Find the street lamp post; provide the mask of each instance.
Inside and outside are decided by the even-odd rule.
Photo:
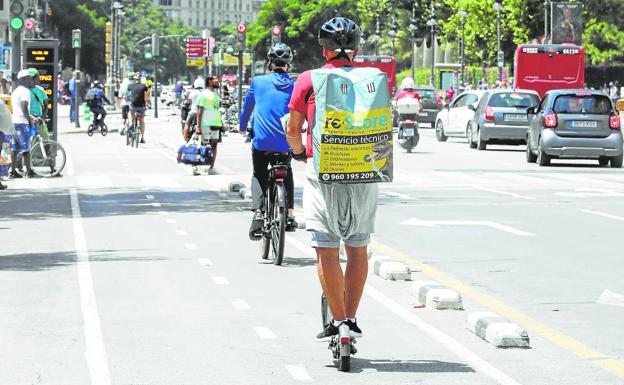
[[[431,66],[430,85],[435,86],[435,77],[434,73],[435,59],[435,26],[437,25],[437,21],[435,18],[435,11],[434,4],[432,1],[431,8],[431,18],[427,21],[427,25],[431,27],[431,49],[432,47],[431,56]]]
[[[463,85],[464,79],[464,70],[465,64],[464,59],[465,45],[464,24],[466,16],[467,18],[467,13],[464,9],[456,13],[461,17],[461,34],[460,57],[461,70],[460,75],[460,86]]]
[[[415,17],[415,6],[413,9],[413,14],[411,22],[409,26],[408,27],[410,31],[411,35],[411,44],[412,48],[411,67],[411,73],[412,79],[415,79],[415,40],[417,29],[418,29],[416,25],[417,21]]]
[[[493,6],[497,13],[497,57],[496,57],[498,68],[498,80],[502,82],[502,70],[503,64],[501,52],[501,43],[500,20],[500,14],[503,7],[500,2],[496,2]]]

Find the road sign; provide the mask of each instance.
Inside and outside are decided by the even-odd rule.
[[[187,66],[190,67],[203,67],[205,63],[205,61],[203,57],[199,57],[197,58],[187,58],[186,63]]]
[[[271,43],[274,44],[281,42],[281,40],[282,28],[279,26],[277,25],[272,28],[272,30]]]
[[[209,37],[208,42],[208,54],[207,56],[211,58],[213,57],[214,49],[216,45],[216,41],[214,37]]]
[[[26,30],[31,31],[34,29],[36,25],[36,21],[35,20],[31,18],[27,18],[24,22],[24,27]]]
[[[205,56],[206,52],[206,44],[205,40],[201,37],[187,37],[186,44],[186,54],[187,58],[192,58],[201,57]]]
[[[79,29],[76,29],[72,30],[72,48],[81,48],[81,30]]]
[[[242,23],[239,23],[237,27],[237,31],[240,33],[245,33],[247,28],[245,23],[241,22]]]
[[[237,66],[238,64],[238,56],[236,55],[224,54],[222,66]],[[251,61],[251,54],[249,53],[244,53],[243,56],[243,65],[246,66],[250,65]]]

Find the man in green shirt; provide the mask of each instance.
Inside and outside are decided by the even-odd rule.
[[[44,117],[47,113],[48,109],[48,101],[49,99],[44,89],[40,85],[38,69],[31,68],[28,70],[33,80],[33,86],[30,90],[31,95],[30,110],[30,114],[36,118],[34,121],[35,127],[43,139],[49,139],[48,129],[44,119]]]
[[[197,115],[197,126],[196,133],[202,135],[202,142],[210,144],[213,156],[211,162],[209,172],[213,171],[217,153],[217,146],[220,141],[221,135],[223,131],[223,127],[220,109],[220,98],[217,91],[219,87],[219,80],[217,76],[211,74],[206,81],[206,89],[202,92],[198,98],[197,103],[198,110]]]

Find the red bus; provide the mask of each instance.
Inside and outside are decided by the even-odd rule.
[[[379,56],[357,56],[353,59],[352,66],[357,67],[374,67],[386,73],[388,79],[389,87],[389,94],[392,98],[396,90],[396,61],[394,57],[385,55],[381,55]]]
[[[515,53],[514,66],[514,79],[516,88],[537,91],[542,98],[546,92],[553,89],[584,89],[584,60],[585,56],[583,47],[569,44],[547,45],[527,44],[518,46]]]

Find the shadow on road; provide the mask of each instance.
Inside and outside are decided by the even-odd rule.
[[[39,253],[30,253],[6,255],[0,256],[0,271],[42,271],[65,267],[74,264],[78,261],[76,252],[72,251],[65,251],[61,252]],[[135,254],[131,257],[127,257],[130,255],[129,250],[96,250],[89,252],[89,262],[96,262],[145,261],[164,260],[168,258],[163,257],[140,257]],[[143,251],[141,250],[131,250],[134,251]]]
[[[361,372],[365,369],[373,369],[379,372],[417,373],[471,373],[476,371],[469,366],[462,363],[440,361],[434,360],[372,360],[353,357],[351,360],[351,369],[349,373],[357,373]]]

